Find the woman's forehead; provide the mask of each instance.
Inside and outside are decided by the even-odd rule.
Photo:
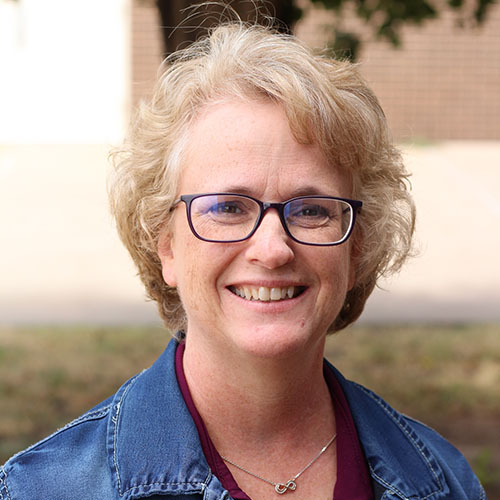
[[[350,183],[340,171],[330,164],[318,145],[298,143],[291,131],[286,114],[282,106],[268,101],[247,102],[243,101],[231,101],[217,104],[205,109],[194,122],[188,134],[188,146],[183,163],[180,189],[181,193],[214,192],[240,192],[262,197],[267,191],[274,196],[289,196],[293,193],[304,192],[348,196]]]

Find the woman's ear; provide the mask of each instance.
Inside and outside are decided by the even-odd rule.
[[[350,244],[350,255],[349,272],[348,291],[352,290],[356,283],[356,271],[358,267],[361,252],[360,243],[360,238],[355,236]]]
[[[347,289],[348,291],[352,290],[356,282],[356,260],[352,258],[352,254],[351,257],[349,265],[348,288]]]
[[[161,262],[163,278],[166,284],[172,287],[177,287],[177,280],[175,268],[175,260],[173,248],[173,237],[170,231],[164,229],[160,234],[157,247],[157,252]]]

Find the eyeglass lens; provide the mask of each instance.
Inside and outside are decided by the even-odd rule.
[[[212,194],[200,196],[192,200],[190,216],[193,229],[203,239],[218,241],[231,241],[245,239],[251,234],[259,220],[261,209],[260,205],[254,200],[242,195]],[[351,205],[344,201],[326,197],[324,198],[312,197],[314,198],[300,198],[292,200],[285,204],[283,208],[284,219],[288,230],[293,237],[301,242],[326,244],[340,242],[349,231],[352,223],[353,215]]]

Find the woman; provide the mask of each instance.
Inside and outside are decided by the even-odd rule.
[[[121,237],[133,257],[149,295],[156,301],[165,324],[177,334],[157,363],[125,384],[115,395],[46,440],[11,459],[0,472],[0,499],[192,498],[269,500],[283,495],[297,500],[426,499],[485,499],[480,484],[459,452],[429,428],[400,414],[368,390],[344,379],[323,357],[326,336],[356,321],[379,276],[399,269],[409,252],[415,215],[399,153],[391,144],[383,113],[375,97],[351,64],[315,56],[295,38],[277,34],[266,27],[231,24],[218,27],[207,38],[168,59],[150,106],[142,109],[130,139],[117,159],[110,197]]]

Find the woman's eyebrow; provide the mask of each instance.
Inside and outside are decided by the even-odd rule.
[[[230,186],[226,186],[219,192],[226,193],[234,193],[252,196],[256,195],[255,194],[254,190],[253,190],[247,186],[243,185],[228,185]]]
[[[317,195],[328,196],[335,196],[339,193],[325,192],[325,190],[313,185],[306,185],[304,186],[298,186],[291,190],[286,192],[286,198],[289,199],[302,196],[313,196]],[[255,189],[253,189],[246,185],[234,184],[222,187],[219,192],[224,193],[235,193],[255,197],[256,195]]]

